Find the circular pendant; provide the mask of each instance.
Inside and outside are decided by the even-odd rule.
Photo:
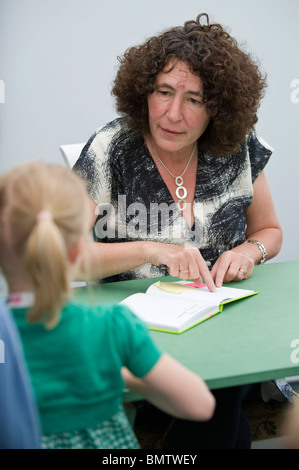
[[[180,212],[184,211],[187,206],[187,203],[185,199],[179,199],[179,200],[177,204],[178,208]],[[181,205],[182,203],[182,207]]]
[[[175,178],[175,182],[177,186],[182,186],[183,184],[183,180],[182,176],[178,176]]]
[[[183,186],[178,186],[176,190],[176,195],[178,199],[185,199],[187,195],[187,191],[185,187]],[[184,191],[183,192],[182,196],[181,194],[180,196],[180,190]]]

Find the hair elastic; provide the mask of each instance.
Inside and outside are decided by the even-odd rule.
[[[37,222],[48,221],[53,220],[53,216],[52,213],[46,210],[42,210],[44,211],[41,211],[37,214],[36,219]]]

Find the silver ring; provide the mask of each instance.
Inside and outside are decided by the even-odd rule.
[[[179,270],[179,272],[184,273],[186,273],[190,271],[188,270]]]

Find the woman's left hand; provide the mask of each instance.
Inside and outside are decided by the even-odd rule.
[[[223,283],[227,283],[233,281],[241,281],[245,279],[249,278],[253,271],[254,267],[254,260],[246,254],[238,251],[231,250],[225,252],[218,258],[213,267],[211,271],[211,274],[216,286],[217,287],[221,287]]]
[[[282,241],[282,232],[280,224],[276,214],[269,186],[264,171],[262,171],[253,184],[253,196],[252,201],[246,211],[246,231],[245,235],[247,239],[258,240],[265,245],[268,255],[267,259],[271,259],[279,252]],[[261,252],[257,246],[249,243],[241,243],[241,244],[223,253],[217,260],[212,268],[211,273],[213,279],[216,287],[221,287],[223,283],[234,281],[240,281],[249,277],[252,273],[255,265],[259,264],[261,260]]]

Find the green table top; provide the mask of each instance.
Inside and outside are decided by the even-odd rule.
[[[290,357],[295,348],[291,346],[291,341],[298,339],[299,344],[299,260],[290,262],[270,263],[255,267],[253,275],[247,280],[237,283],[226,284],[230,286],[258,290],[259,294],[224,306],[223,312],[179,335],[155,331],[151,331],[152,336],[160,347],[203,378],[211,389],[265,381],[299,374],[299,363],[293,363]],[[98,303],[118,302],[135,292],[144,292],[156,279],[142,279],[138,280],[103,284],[92,288],[74,288],[76,300]],[[299,361],[299,349],[297,355]]]

